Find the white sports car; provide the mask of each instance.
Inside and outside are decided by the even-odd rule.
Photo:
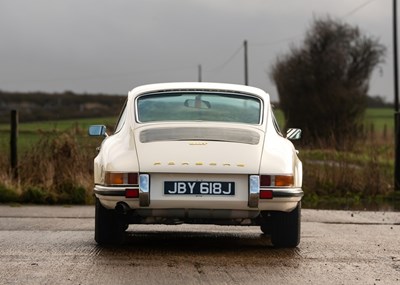
[[[263,233],[271,235],[273,245],[281,247],[296,247],[300,240],[301,199],[303,195],[302,187],[302,164],[293,145],[288,139],[299,139],[300,129],[290,129],[285,137],[281,132],[272,111],[268,94],[257,88],[239,85],[212,83],[166,83],[141,86],[130,91],[113,134],[108,137],[105,126],[99,125],[89,127],[89,134],[93,136],[106,136],[94,161],[94,191],[96,198],[95,229],[95,241],[100,244],[120,242],[129,224],[176,224],[187,223],[249,226],[259,224]]]

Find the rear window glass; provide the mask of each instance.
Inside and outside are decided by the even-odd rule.
[[[243,94],[217,93],[211,93],[203,92],[199,93],[191,92],[165,92],[163,93],[155,93],[143,95],[138,98],[136,103],[137,115],[137,120],[140,122],[173,121],[205,121],[230,122],[252,124],[261,124],[261,117],[262,105],[260,99],[252,96]]]

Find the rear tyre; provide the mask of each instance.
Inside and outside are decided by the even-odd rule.
[[[121,224],[117,218],[116,210],[110,210],[105,208],[100,202],[98,198],[96,198],[95,219],[95,240],[99,245],[108,244],[123,243],[125,229],[124,224]]]
[[[287,213],[285,212],[272,212],[271,215],[272,222],[271,235],[271,240],[273,245],[277,247],[284,247],[291,248],[295,247],[299,244],[300,240],[301,220],[301,202],[299,202],[296,208],[292,211]]]
[[[262,232],[266,235],[271,235],[272,222],[271,215],[269,212],[261,212],[261,217],[260,228]]]

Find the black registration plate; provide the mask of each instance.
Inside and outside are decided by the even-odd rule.
[[[164,181],[164,194],[169,195],[235,195],[235,182],[216,182],[194,181]]]

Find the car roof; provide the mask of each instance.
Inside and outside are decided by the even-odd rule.
[[[259,88],[248,86],[236,84],[220,83],[196,82],[174,82],[172,83],[161,83],[151,84],[139,86],[133,89],[129,92],[129,96],[135,97],[141,94],[145,93],[162,91],[183,90],[188,90],[192,91],[201,90],[205,91],[206,90],[219,91],[238,92],[251,94],[256,95],[260,97],[265,101],[269,102],[269,96],[266,92]]]

